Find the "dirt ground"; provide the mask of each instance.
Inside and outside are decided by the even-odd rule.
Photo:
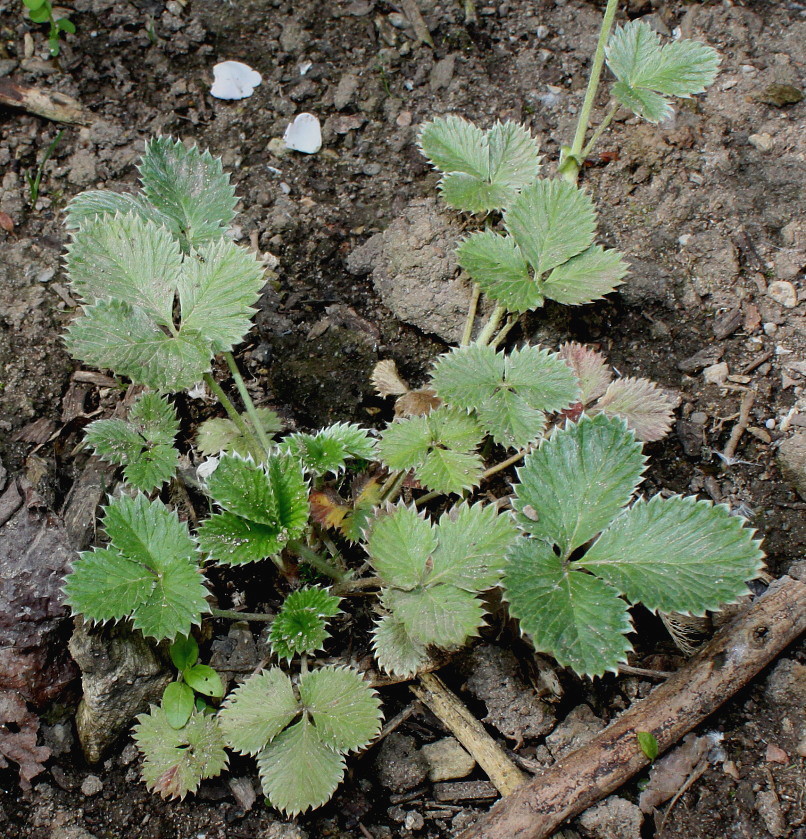
[[[523,121],[539,138],[548,162],[571,137],[604,4],[572,0],[510,0],[479,6],[478,24],[466,26],[461,2],[418,0],[437,47],[418,46],[394,2],[287,0],[73,0],[76,35],[66,37],[59,60],[49,59],[43,28],[22,19],[17,0],[0,0],[0,75],[73,95],[92,113],[89,126],[66,126],[42,172],[41,194],[32,206],[28,180],[63,127],[18,111],[0,108],[0,209],[14,225],[0,236],[0,479],[24,472],[48,506],[59,511],[87,460],[75,451],[81,437],[80,415],[99,407],[97,387],[77,389],[60,336],[74,306],[60,265],[66,238],[60,211],[72,196],[88,188],[131,189],[145,138],[161,133],[192,141],[222,157],[242,196],[237,235],[278,260],[242,357],[255,397],[304,430],[341,419],[378,425],[390,408],[373,394],[367,375],[377,360],[392,357],[413,385],[423,380],[430,359],[445,347],[428,322],[402,323],[367,276],[348,271],[347,255],[402,216],[412,201],[433,195],[436,177],[416,149],[417,126],[436,115],[455,112],[487,126],[496,118]],[[625,287],[606,301],[566,312],[552,306],[528,319],[517,336],[552,346],[569,339],[600,345],[621,375],[648,376],[681,398],[674,432],[648,449],[653,459],[647,489],[695,493],[727,504],[750,519],[764,539],[770,573],[778,577],[803,556],[806,533],[803,457],[780,456],[781,445],[806,429],[806,102],[781,101],[806,88],[806,5],[797,1],[678,2],[629,0],[629,17],[646,17],[659,32],[701,38],[724,55],[719,78],[707,94],[677,107],[675,118],[658,128],[619,118],[581,178],[599,205],[601,241],[628,254],[634,272]],[[179,804],[162,803],[139,782],[137,750],[125,738],[103,765],[85,765],[68,724],[76,688],[43,708],[43,734],[55,755],[27,793],[18,792],[15,770],[0,770],[0,834],[17,839],[168,839],[453,836],[491,801],[480,786],[470,802],[415,773],[405,780],[419,746],[444,736],[437,721],[424,711],[413,714],[381,748],[358,759],[330,805],[288,824],[227,779],[206,783],[198,796]],[[723,735],[707,769],[676,802],[664,822],[609,811],[571,824],[567,838],[761,839],[804,836],[806,650],[800,646],[736,697],[702,729]],[[555,758],[564,742],[594,731],[650,686],[637,678],[608,678],[590,686],[562,675],[565,693],[550,715],[561,723],[552,748],[538,726],[524,736],[497,721],[488,669],[530,696],[529,666],[502,661],[456,663],[446,676],[497,737],[532,763]],[[262,73],[263,83],[248,100],[224,103],[209,96],[213,64],[226,59],[242,60]],[[323,122],[324,148],[316,155],[284,154],[278,141],[294,113],[314,112]],[[680,663],[673,647],[647,616],[637,661]],[[731,463],[720,460],[748,387],[756,391],[748,428]],[[404,685],[384,693],[387,719],[407,706],[411,698]],[[254,780],[249,763],[235,760],[229,777],[249,786]],[[619,793],[632,806],[639,794],[640,779]]]

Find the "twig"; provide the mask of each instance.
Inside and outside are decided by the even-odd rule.
[[[741,402],[738,419],[732,430],[728,441],[722,454],[723,468],[729,467],[733,462],[738,444],[749,424],[750,418],[750,412],[754,403],[756,394],[754,390],[750,389],[745,392]]]
[[[415,695],[431,710],[475,759],[502,795],[509,795],[525,783],[527,777],[509,758],[504,751],[487,732],[482,725],[436,675],[429,673],[423,673],[419,676],[418,683],[410,686]]]
[[[765,362],[774,356],[774,350],[770,349],[755,358],[741,369],[741,374],[745,375],[753,371],[759,367]]]
[[[466,346],[470,344],[472,334],[477,312],[479,298],[481,293],[481,289],[478,283],[473,282],[471,293],[471,298],[462,337],[460,342],[460,346]]]
[[[412,26],[420,43],[424,43],[434,48],[434,43],[430,33],[415,0],[400,0],[403,11],[406,17]]]
[[[685,793],[704,773],[708,767],[709,763],[706,756],[699,761],[686,780],[674,796],[664,812],[659,826],[656,833],[657,839],[660,839],[665,829],[666,823],[671,811],[678,801]]]
[[[580,749],[561,759],[545,772],[494,806],[489,813],[460,835],[458,839],[547,839],[566,821],[617,789],[649,763],[638,743],[636,731],[650,731],[658,741],[661,753],[668,749],[743,687],[806,629],[806,584],[786,576],[777,580],[732,623],[722,628],[712,640],[682,668]]]
[[[26,111],[56,122],[83,124],[87,124],[89,120],[87,113],[79,101],[65,94],[55,91],[50,91],[14,82],[10,79],[0,79],[0,105],[20,108]]]
[[[660,671],[626,665],[619,665],[618,672],[621,675],[631,675],[654,679],[663,680],[672,676],[673,672]]]

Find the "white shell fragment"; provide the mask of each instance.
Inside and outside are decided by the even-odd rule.
[[[243,63],[235,61],[226,61],[215,65],[213,69],[214,82],[211,88],[211,95],[217,98],[227,100],[239,100],[251,96],[256,86],[261,84],[262,78],[259,73]]]
[[[308,113],[300,113],[294,119],[288,126],[282,138],[289,149],[309,154],[317,153],[322,148],[322,137],[319,119],[315,115]]]

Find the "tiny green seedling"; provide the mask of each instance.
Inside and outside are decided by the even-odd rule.
[[[29,18],[35,23],[49,23],[49,50],[51,55],[56,57],[60,54],[61,46],[60,40],[63,33],[74,34],[76,30],[75,25],[65,16],[56,17],[54,7],[50,0],[22,0],[23,4],[28,11]]]
[[[654,762],[659,753],[659,744],[655,736],[651,732],[639,731],[636,734],[640,748],[650,762]]]
[[[28,195],[31,208],[35,205],[39,197],[42,179],[46,163],[50,160],[64,133],[62,128],[48,146],[42,158],[35,171],[26,171],[25,175],[28,186]]]

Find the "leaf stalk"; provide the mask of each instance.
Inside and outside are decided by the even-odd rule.
[[[245,408],[261,446],[266,455],[270,454],[272,450],[272,444],[261,423],[257,410],[251,397],[235,360],[231,352],[225,352],[224,356]],[[261,460],[266,459],[262,457]]]

